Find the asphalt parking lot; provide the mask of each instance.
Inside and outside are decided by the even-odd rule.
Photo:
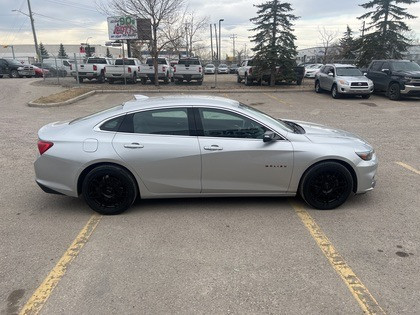
[[[0,314],[18,314],[36,292],[42,292],[31,305],[44,301],[41,314],[80,314],[207,313],[358,314],[367,313],[418,314],[420,310],[420,158],[420,99],[408,99],[393,103],[382,95],[374,95],[368,100],[353,98],[333,100],[330,95],[304,91],[264,92],[264,88],[253,93],[235,92],[212,94],[236,99],[278,117],[310,121],[356,133],[373,145],[379,157],[378,184],[373,192],[353,197],[339,209],[329,211],[314,210],[305,206],[299,198],[235,198],[154,200],[140,201],[122,215],[110,217],[95,215],[82,200],[43,193],[35,183],[33,165],[37,151],[37,130],[43,125],[53,121],[76,118],[120,103],[134,96],[126,93],[98,94],[74,104],[50,108],[30,108],[26,103],[41,96],[61,91],[63,87],[33,85],[34,79],[8,80],[0,80],[0,160],[1,164],[0,205],[1,216],[0,227]]]

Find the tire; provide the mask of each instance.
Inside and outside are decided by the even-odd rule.
[[[298,79],[296,82],[296,83],[298,86],[302,85],[302,81],[304,81],[302,79]]]
[[[247,86],[251,86],[253,82],[249,79],[247,74],[245,74],[245,85]]]
[[[202,85],[203,84],[203,80],[201,79],[202,80],[197,80],[198,85]]]
[[[30,76],[26,76],[26,78],[32,78],[32,76],[28,75]]]
[[[315,92],[318,93],[322,93],[322,87],[321,89],[319,80],[316,80],[315,83]]]
[[[79,77],[79,83],[83,83],[83,78],[81,77]],[[77,80],[77,77],[76,78]]]
[[[167,74],[163,81],[164,81],[165,84],[169,84],[169,74]]]
[[[10,77],[13,78],[18,78],[19,76],[18,71],[16,70],[12,70],[10,73]]]
[[[338,99],[341,98],[341,94],[338,91],[337,86],[338,85],[334,84],[331,91],[331,94],[334,99]]]
[[[114,84],[114,79],[110,78],[108,78],[108,83],[110,84]]]
[[[133,75],[132,82],[130,83],[135,84],[137,83],[137,74],[135,73]]]
[[[3,75],[0,75],[0,78],[3,78]]]
[[[104,215],[114,215],[122,213],[132,205],[137,196],[136,182],[132,175],[120,167],[108,165],[99,166],[90,171],[85,178],[82,185],[82,193],[86,202],[92,210]]]
[[[362,99],[369,99],[371,95],[369,94],[365,95],[361,95]]]
[[[300,194],[307,204],[317,209],[324,210],[328,210],[336,208],[343,204],[348,198],[352,192],[353,186],[353,179],[348,169],[342,165],[336,162],[321,162],[308,170],[304,175],[301,182],[300,190]]]
[[[237,78],[237,83],[241,83],[242,81],[241,77],[240,77],[238,73]]]
[[[141,84],[145,85],[147,83],[147,79],[146,78],[142,78],[141,80]]]
[[[97,78],[97,82],[102,84],[103,83],[105,82],[105,77],[102,71],[101,73]]]
[[[390,100],[396,101],[401,99],[401,92],[400,87],[398,83],[392,83],[388,88],[387,95]]]

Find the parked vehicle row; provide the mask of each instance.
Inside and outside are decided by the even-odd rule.
[[[373,92],[385,92],[390,100],[398,100],[405,96],[420,96],[420,67],[417,63],[406,60],[373,60],[369,66],[365,74],[354,65],[336,64],[329,64],[323,65],[315,75],[315,83],[314,81],[315,92],[320,93],[325,91],[330,92],[333,98],[340,98],[345,95],[355,95],[360,96],[367,100]]]

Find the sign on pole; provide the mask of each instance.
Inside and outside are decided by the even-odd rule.
[[[137,25],[137,21],[135,17],[127,16],[116,16],[107,18],[108,26],[109,40],[129,39],[138,39]]]

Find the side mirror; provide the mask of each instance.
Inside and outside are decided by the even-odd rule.
[[[274,132],[270,131],[266,131],[263,136],[263,142],[269,142],[275,140],[276,136],[276,134]]]
[[[390,74],[390,70],[388,69],[382,69],[381,71],[387,74]]]

